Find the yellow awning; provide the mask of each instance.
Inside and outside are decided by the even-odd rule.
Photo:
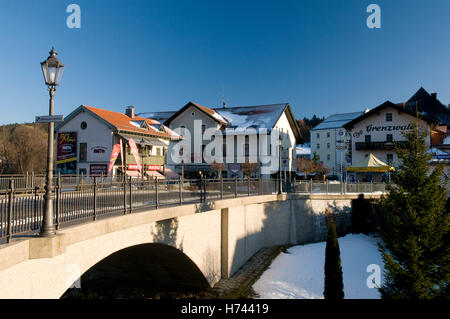
[[[349,172],[386,172],[393,171],[396,169],[392,166],[388,165],[380,160],[372,154],[369,154],[366,158],[359,162],[354,165],[346,167],[348,173]]]

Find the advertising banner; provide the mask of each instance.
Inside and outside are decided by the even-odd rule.
[[[109,176],[109,174],[110,174],[114,164],[121,150],[120,148],[120,144],[115,144],[113,147],[111,154],[109,166],[108,173],[107,175]]]
[[[160,165],[147,165],[147,170],[149,171],[153,171],[153,170],[157,171],[162,170],[162,166]]]
[[[57,167],[57,172],[64,174],[76,174],[77,152],[77,132],[59,132],[57,135],[57,156],[56,161]]]
[[[141,171],[141,166],[138,149],[136,144],[134,140],[131,137],[128,141],[129,145],[130,145],[131,151],[133,155],[138,166],[138,170]]]

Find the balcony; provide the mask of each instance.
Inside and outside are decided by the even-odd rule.
[[[355,148],[357,151],[374,150],[384,150],[388,151],[390,150],[394,150],[396,146],[401,148],[405,148],[409,146],[407,141],[395,141],[397,142],[389,141],[384,141],[382,142],[356,142],[355,144]]]

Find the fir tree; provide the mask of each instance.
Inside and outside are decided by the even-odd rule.
[[[380,246],[385,266],[385,279],[380,291],[382,298],[400,298],[417,299],[449,297],[448,285],[450,273],[450,244],[449,228],[450,224],[449,214],[445,207],[447,198],[446,189],[442,186],[443,166],[438,166],[430,174],[428,163],[432,156],[426,152],[426,144],[427,132],[420,131],[415,124],[413,130],[405,134],[408,141],[408,147],[404,149],[396,149],[401,164],[393,176],[394,185],[388,187],[389,194],[381,200],[382,221],[379,231],[384,243]]]
[[[340,252],[337,235],[335,224],[333,218],[329,218],[328,223],[328,231],[325,255],[325,267],[324,298],[330,300],[339,300],[344,298],[343,283],[342,266],[341,268]]]

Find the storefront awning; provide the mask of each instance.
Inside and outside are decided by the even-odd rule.
[[[131,138],[135,141],[135,143],[140,145],[143,146],[149,145],[154,146],[160,146],[167,147],[167,145],[156,138],[133,135],[125,134],[122,133],[117,135],[127,141]]]
[[[395,170],[395,168],[383,162],[376,157],[372,154],[369,154],[366,158],[352,166],[349,166],[346,168],[347,172],[387,172]]]
[[[164,179],[164,175],[163,175],[157,171],[147,171],[146,174],[151,177],[160,179]]]

